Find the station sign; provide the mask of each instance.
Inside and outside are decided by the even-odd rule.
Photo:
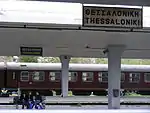
[[[42,56],[43,54],[43,49],[40,47],[20,47],[20,54],[22,55],[35,56]]]
[[[142,28],[143,26],[143,12],[142,8],[128,8],[112,7],[105,7],[89,6],[83,6],[83,27],[114,27],[125,28]]]

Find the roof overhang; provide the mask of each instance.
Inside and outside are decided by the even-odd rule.
[[[150,6],[150,1],[148,0],[25,0],[28,1],[43,1],[58,2],[66,2],[75,3],[90,4],[98,4],[113,5],[124,5],[139,6]]]
[[[6,2],[2,1],[0,5],[1,10],[0,11],[2,13],[0,16],[0,56],[6,56],[15,55],[19,56],[20,54],[19,50],[20,46],[39,47],[43,47],[43,56],[52,56],[69,55],[75,57],[108,57],[103,52],[107,47],[109,45],[125,45],[126,47],[122,57],[127,58],[150,58],[150,43],[149,45],[150,40],[149,35],[150,37],[150,29],[131,29],[133,30],[120,28],[119,29],[115,28],[92,28],[82,27],[81,22],[82,24],[81,16],[82,14],[81,9],[81,5],[75,5],[76,9],[67,10],[73,6],[66,4],[65,6],[65,10],[60,9],[56,11],[56,7],[51,7],[55,4],[49,3],[38,3],[34,4],[34,5],[28,2]],[[62,3],[56,6],[61,7]],[[67,15],[63,15],[67,13]],[[147,20],[149,20],[149,16]]]
[[[43,56],[52,56],[69,55],[75,57],[108,57],[103,52],[107,47],[109,45],[116,45],[121,44],[126,46],[126,48],[123,54],[124,59],[125,58],[150,58],[150,43],[149,45],[150,40],[149,35],[150,37],[150,31],[148,30],[137,30],[129,31],[131,30],[103,29],[84,29],[80,26],[82,25],[73,25],[51,24],[45,24],[48,26],[44,27],[41,27],[45,25],[43,24],[34,24],[28,23],[25,28],[24,25],[25,23],[2,23],[0,24],[4,26],[0,28],[1,41],[0,42],[0,55],[5,55],[7,56],[12,55],[16,56],[15,55],[19,56],[20,54],[19,50],[21,45],[22,46],[26,46],[41,47],[43,48]]]

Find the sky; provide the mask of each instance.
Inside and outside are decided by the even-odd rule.
[[[32,2],[23,1],[7,0],[9,1],[4,0],[0,0],[0,21],[2,21],[23,22],[21,21],[28,22],[43,23],[43,22],[48,23],[68,24],[82,24],[82,4],[78,3],[69,3],[43,2],[36,1]],[[143,10],[143,23],[144,27],[150,27],[150,7],[144,7]],[[120,6],[123,7],[132,7],[130,6]],[[121,7],[119,6],[114,6],[117,7]],[[134,7],[138,7],[138,8],[140,7],[136,6]]]

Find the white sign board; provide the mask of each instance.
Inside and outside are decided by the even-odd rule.
[[[87,6],[83,6],[83,26],[86,27],[112,27],[129,28],[142,28],[143,26],[143,15],[142,9],[125,8],[111,7],[103,7]]]

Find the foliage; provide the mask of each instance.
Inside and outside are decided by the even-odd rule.
[[[127,93],[124,95],[129,96],[143,96],[134,92],[130,92],[132,93]]]
[[[71,58],[70,63],[75,63],[88,64],[94,64],[95,63],[95,59],[89,58]]]
[[[68,96],[74,96],[72,91],[68,91]]]
[[[150,65],[150,60],[148,59],[122,59],[122,62],[121,63],[123,64],[127,64],[134,65],[132,64],[137,65]]]
[[[19,59],[20,62],[34,62],[49,63],[60,63],[60,61],[59,57],[40,57],[24,56],[20,56]],[[90,64],[108,64],[108,59],[106,58],[78,58],[72,57],[70,61],[70,63],[75,63]],[[121,62],[122,64],[137,65],[150,65],[150,60],[148,59],[122,59]],[[14,61],[12,60],[13,58],[12,56],[6,57],[2,56],[1,59],[1,61],[7,60],[8,61]]]
[[[40,57],[39,60],[39,62],[44,63],[60,63],[60,61],[59,57]],[[94,61],[90,58],[71,58],[70,63],[80,63],[85,64],[90,63],[94,63],[95,59]]]
[[[19,62],[31,62],[38,63],[38,57],[33,56],[35,57],[25,56],[20,56],[19,58]]]
[[[96,64],[108,64],[108,59],[104,58],[96,58],[95,60]]]
[[[59,57],[39,57],[38,61],[41,63],[60,63],[60,61]]]

